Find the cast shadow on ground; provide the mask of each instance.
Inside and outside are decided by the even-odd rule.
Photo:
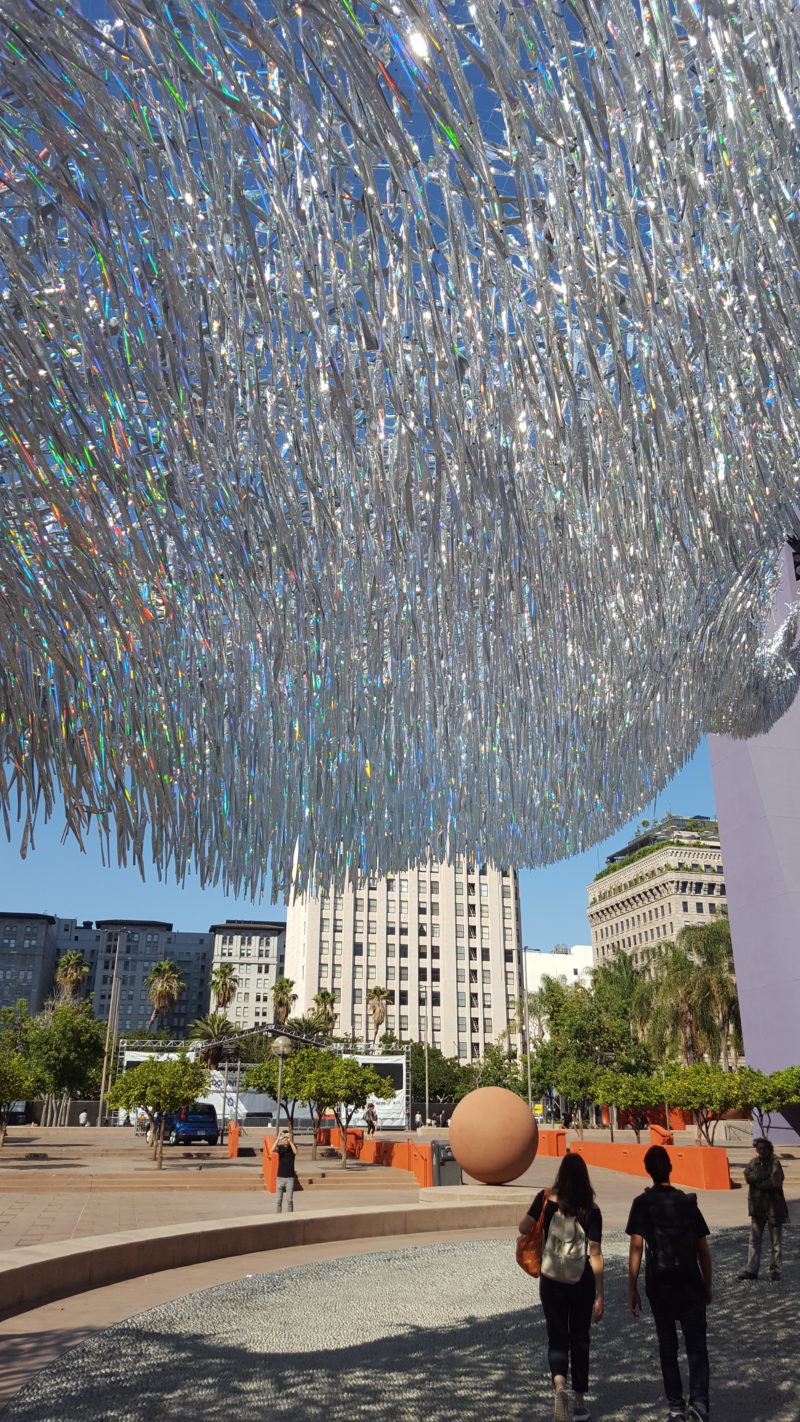
[[[535,1286],[531,1286],[531,1307],[365,1341],[348,1329],[345,1287],[342,1292],[341,1347],[313,1348],[311,1335],[275,1354],[269,1350],[270,1318],[287,1297],[298,1305],[304,1286],[299,1269],[293,1291],[293,1271],[261,1278],[250,1285],[263,1291],[263,1328],[248,1347],[236,1338],[235,1297],[227,1284],[202,1295],[209,1326],[181,1333],[165,1310],[155,1310],[99,1335],[39,1375],[1,1415],[4,1422],[147,1422],[200,1419],[204,1422],[263,1422],[264,1417],[289,1422],[489,1422],[549,1422],[552,1412],[545,1370],[545,1337]],[[796,1422],[799,1412],[794,1340],[797,1285],[737,1284],[734,1279],[743,1257],[745,1231],[737,1230],[715,1239],[716,1301],[709,1315],[713,1414],[723,1422]],[[624,1260],[609,1259],[606,1317],[593,1333],[593,1409],[598,1422],[659,1422],[664,1415],[651,1317],[633,1321],[626,1310]],[[430,1289],[447,1291],[447,1245],[428,1249]],[[392,1254],[374,1255],[370,1287],[380,1288],[381,1269],[392,1269]],[[475,1290],[482,1288],[480,1270],[476,1268]],[[305,1307],[313,1313],[313,1291]],[[301,1307],[296,1330],[303,1329]]]

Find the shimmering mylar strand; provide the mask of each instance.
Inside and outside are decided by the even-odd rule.
[[[522,867],[581,850],[635,812],[685,760],[706,726],[746,735],[767,729],[797,689],[796,614],[771,641],[764,632],[782,540],[798,529],[798,14],[784,3],[542,4],[292,3],[192,5],[110,0],[104,10],[0,0],[0,518],[0,806],[27,826],[62,802],[74,834],[98,825],[112,856],[258,893],[272,864],[273,890],[316,877],[388,871],[421,856],[469,852]]]

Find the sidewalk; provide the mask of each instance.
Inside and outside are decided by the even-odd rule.
[[[0,1152],[0,1253],[21,1246],[159,1226],[189,1227],[197,1222],[271,1213],[275,1198],[264,1191],[260,1155],[230,1161],[223,1147],[165,1147],[163,1171],[156,1171],[144,1140],[121,1128],[17,1129]],[[294,1197],[297,1211],[353,1207],[388,1196],[392,1203],[415,1203],[421,1196],[415,1179],[406,1173],[351,1161],[344,1172],[338,1159],[323,1157],[312,1163],[309,1146],[301,1142],[300,1175],[316,1182]],[[648,1183],[639,1178],[594,1168],[591,1173],[607,1229],[623,1229],[631,1199]],[[740,1187],[730,1192],[699,1192],[698,1200],[712,1228],[726,1228],[746,1222],[746,1196]],[[559,1162],[542,1156],[510,1189],[521,1190],[520,1200],[553,1181]],[[781,1152],[788,1201],[800,1204],[800,1149],[796,1155]],[[748,1146],[728,1148],[733,1186],[741,1187],[744,1165],[753,1153]],[[414,1139],[446,1138],[446,1131],[416,1132]],[[261,1134],[244,1137],[242,1142],[260,1151]],[[608,1139],[607,1133],[585,1132],[585,1139]],[[470,1189],[486,1189],[475,1182]]]

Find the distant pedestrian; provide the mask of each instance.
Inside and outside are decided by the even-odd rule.
[[[416,1111],[414,1119],[414,1126],[417,1131],[422,1127],[423,1122],[423,1118],[420,1111]]]
[[[571,1375],[574,1422],[591,1422],[585,1396],[589,1386],[590,1324],[602,1318],[604,1309],[604,1264],[602,1252],[602,1219],[583,1158],[572,1154],[563,1158],[551,1192],[540,1191],[519,1226],[519,1234],[529,1234],[544,1212],[540,1286],[540,1298],[544,1312],[548,1338],[548,1360],[553,1383],[555,1422],[566,1422],[569,1413],[566,1376]]]
[[[281,1214],[285,1195],[287,1208],[287,1212],[293,1212],[293,1199],[296,1180],[296,1149],[291,1130],[283,1127],[279,1132],[275,1147],[278,1158],[278,1165],[276,1185],[276,1212]]]
[[[664,1388],[671,1422],[706,1422],[709,1414],[709,1364],[706,1336],[706,1306],[712,1302],[712,1269],[707,1239],[709,1232],[694,1195],[678,1190],[670,1185],[671,1160],[663,1146],[651,1146],[644,1156],[644,1165],[654,1184],[633,1200],[626,1229],[630,1237],[629,1260],[629,1307],[635,1318],[641,1309],[638,1281],[644,1245],[646,1244],[645,1288],[655,1321]],[[689,1404],[686,1408],[678,1354],[677,1323],[682,1329],[688,1362]]]
[[[374,1136],[377,1123],[377,1113],[374,1104],[370,1102],[367,1106],[365,1112],[365,1119],[367,1135],[368,1138]]]
[[[780,1161],[775,1157],[773,1144],[764,1137],[754,1140],[756,1155],[745,1167],[744,1178],[748,1185],[748,1210],[751,1222],[747,1268],[738,1276],[740,1280],[755,1280],[758,1276],[764,1227],[768,1225],[771,1245],[770,1276],[772,1281],[780,1281],[782,1264],[782,1226],[790,1220],[783,1189],[784,1174]]]

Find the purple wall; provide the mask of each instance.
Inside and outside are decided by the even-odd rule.
[[[745,740],[710,735],[709,740],[747,1063],[766,1072],[800,1062],[800,697],[768,734]],[[790,553],[785,549],[784,574],[773,612],[776,627],[798,594]],[[770,1134],[776,1143],[795,1144],[800,1140],[800,1110],[800,1106],[774,1119]]]

